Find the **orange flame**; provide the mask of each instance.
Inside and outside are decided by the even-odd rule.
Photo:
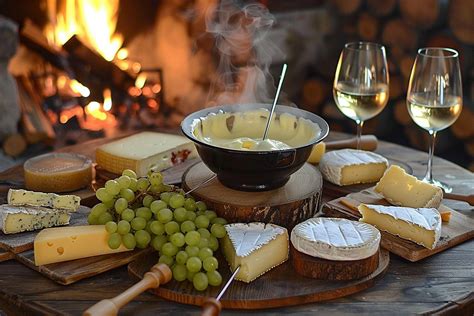
[[[104,111],[110,111],[112,107],[111,89],[105,89],[103,93],[104,100],[103,107]]]

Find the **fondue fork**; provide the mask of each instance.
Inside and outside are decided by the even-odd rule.
[[[216,298],[209,298],[203,303],[202,307],[203,309],[201,315],[204,316],[218,316],[222,308],[220,301],[220,300],[232,282],[239,271],[240,270],[240,266],[238,266],[234,271],[233,273]]]
[[[279,96],[281,88],[283,83],[287,68],[287,64],[284,64],[282,70],[280,77],[280,78],[276,93],[273,103],[267,122],[262,140],[265,140],[267,137],[268,132],[269,128],[272,118]]]

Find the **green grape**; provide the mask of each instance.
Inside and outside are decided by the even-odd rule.
[[[194,231],[196,229],[195,225],[192,221],[186,220],[188,221],[184,221],[181,225],[181,231],[184,233],[191,232],[189,231]]]
[[[113,196],[117,195],[120,191],[120,185],[117,181],[113,180],[107,180],[105,184],[105,188],[110,195]]]
[[[220,273],[216,270],[214,270],[206,273],[208,278],[209,285],[213,286],[217,286],[221,285],[222,281],[222,277]]]
[[[108,212],[104,212],[106,213],[102,213],[98,218],[98,223],[101,225],[105,225],[107,222],[112,221],[114,220],[112,215]]]
[[[105,224],[105,228],[108,233],[111,234],[115,233],[117,230],[117,223],[113,221],[110,221]]]
[[[192,272],[197,272],[201,270],[202,266],[202,261],[197,257],[191,257],[187,259],[186,265],[187,269]]]
[[[98,199],[103,202],[109,201],[113,199],[113,196],[109,194],[105,188],[100,188],[96,191],[96,195],[97,199]]]
[[[196,205],[196,203],[193,198],[186,198],[184,204],[184,208],[188,211],[195,212],[197,208]]]
[[[210,245],[209,240],[210,239],[201,237],[197,246],[199,248],[208,248]]]
[[[166,242],[162,247],[160,251],[160,254],[163,254],[168,256],[171,257],[175,256],[178,251],[179,251],[178,247],[171,243],[172,242]]]
[[[227,222],[224,218],[218,217],[217,217],[211,220],[212,225],[213,224],[217,224],[226,225],[227,223]]]
[[[142,191],[146,191],[150,185],[150,182],[145,178],[141,178],[137,180],[137,190]]]
[[[136,210],[136,215],[137,217],[141,217],[148,221],[149,220],[151,219],[153,215],[150,209],[146,207],[141,207],[137,209]]]
[[[186,280],[187,274],[187,270],[185,265],[181,264],[178,264],[174,266],[172,270],[173,276],[173,278],[177,281],[182,281]]]
[[[186,220],[193,221],[195,220],[197,215],[196,214],[195,212],[191,211],[187,211],[186,214]]]
[[[195,246],[186,246],[185,251],[188,255],[188,257],[197,257],[199,253],[199,248]]]
[[[158,221],[152,221],[150,224],[150,229],[153,234],[158,235],[163,235],[165,231],[165,226],[161,223]]]
[[[145,229],[147,223],[145,219],[141,217],[135,217],[131,222],[131,227],[135,230],[137,231]]]
[[[151,237],[149,233],[144,230],[139,230],[135,232],[135,238],[137,243],[137,247],[140,248],[146,248],[150,242],[151,241]]]
[[[166,223],[172,220],[173,218],[173,213],[170,209],[166,208],[159,210],[157,214],[156,213],[156,217],[160,222],[165,223]]]
[[[130,233],[126,233],[126,234],[122,236],[122,242],[127,249],[134,249],[136,246],[136,241],[134,235]]]
[[[131,226],[129,222],[125,220],[122,220],[118,222],[117,227],[117,232],[122,235],[124,235],[130,232]]]
[[[177,247],[182,247],[185,243],[185,239],[183,234],[179,232],[177,232],[170,236],[170,242]]]
[[[128,206],[128,201],[124,198],[118,198],[115,202],[114,206],[117,213],[120,214],[121,214],[123,210],[125,210]]]
[[[186,220],[186,216],[187,212],[185,208],[181,207],[180,208],[176,208],[173,212],[174,216],[174,219],[179,222],[182,222]]]
[[[104,201],[103,203],[107,209],[112,209],[110,208],[114,207],[115,201],[115,199],[111,198],[113,199],[107,200],[109,201]]]
[[[209,239],[211,235],[208,229],[203,228],[199,228],[197,231],[200,233],[201,237],[201,238],[205,238]]]
[[[150,185],[149,189],[147,190],[153,193],[158,194],[164,191],[162,190],[161,186]]]
[[[121,189],[120,192],[120,196],[124,198],[129,202],[132,202],[134,200],[135,196],[134,192],[130,189]]]
[[[200,291],[204,291],[208,286],[208,278],[206,274],[202,272],[199,272],[195,274],[193,278],[193,285],[196,290]]]
[[[214,257],[208,257],[203,260],[203,264],[204,270],[208,271],[213,271],[218,269],[218,260]]]
[[[132,221],[135,217],[135,213],[132,209],[126,208],[121,214],[121,218],[124,220],[128,221],[128,222]]]
[[[208,217],[204,215],[199,215],[201,216],[197,216],[195,220],[195,225],[199,228],[207,228],[209,225],[210,221]]]
[[[128,177],[136,179],[137,177],[136,173],[132,170],[128,169],[125,169],[122,173],[122,175],[128,176]]]
[[[167,242],[167,237],[163,235],[157,235],[159,236],[155,236],[152,241],[152,247],[157,251],[161,251],[162,246]]]
[[[185,237],[185,241],[187,245],[192,246],[197,246],[199,243],[201,238],[199,233],[196,231],[190,231],[186,233]]]
[[[198,201],[197,203],[196,201],[196,206],[199,211],[205,211],[207,208],[206,204],[202,201]]]
[[[168,207],[167,203],[161,200],[156,200],[152,202],[149,207],[150,207],[151,211],[155,214],[156,214],[162,209],[164,209]]]
[[[152,232],[150,227],[151,225],[151,221],[147,221],[149,222],[146,222],[146,226],[145,229],[150,235],[154,233]]]
[[[122,188],[127,188],[129,187],[131,182],[131,178],[125,175],[121,175],[116,181],[119,183],[121,189]]]
[[[176,255],[175,259],[178,264],[186,264],[186,262],[189,256],[188,255],[186,251],[180,250],[182,251],[178,251],[178,253]]]
[[[143,206],[150,208],[151,203],[155,200],[154,199],[153,196],[149,195],[145,195],[142,201]]]
[[[206,210],[205,212],[204,210],[204,214],[211,222],[214,218],[218,217],[217,216],[216,212],[215,212],[211,210]]]
[[[172,266],[174,262],[173,258],[170,257],[165,255],[161,255],[158,262],[161,263],[163,263],[169,266],[170,267]]]
[[[175,209],[183,206],[184,204],[185,199],[182,195],[175,193],[170,197],[169,204],[171,207]]]
[[[219,243],[216,237],[215,237],[211,235],[209,239],[209,249],[210,247],[213,251],[217,251],[217,250],[219,247]]]
[[[89,214],[92,214],[97,217],[101,215],[103,213],[107,211],[107,207],[106,205],[102,203],[98,203],[91,209],[91,213]]]
[[[172,193],[168,192],[164,192],[160,194],[160,199],[166,203],[168,204],[172,195]]]
[[[137,179],[133,178],[131,178],[131,183],[130,181],[129,190],[130,188],[133,192],[137,191]]]
[[[161,185],[163,182],[163,177],[161,173],[157,172],[153,172],[147,176],[151,184],[154,185]]]
[[[170,221],[164,225],[165,227],[165,231],[168,235],[172,235],[180,231],[180,227],[178,223],[174,221]]]
[[[210,248],[206,247],[204,247],[199,250],[199,252],[198,257],[202,260],[207,259],[205,258],[211,257],[213,256],[213,252]]]
[[[162,184],[160,186],[160,191],[163,192],[169,192],[173,191],[173,187],[172,185]]]
[[[109,235],[108,244],[111,249],[115,249],[119,248],[122,242],[121,237],[121,235],[117,233],[113,233]]]
[[[189,282],[193,282],[194,274],[195,276],[196,272],[190,272],[188,269],[187,272],[187,279]]]
[[[226,235],[226,231],[223,225],[219,224],[213,224],[211,227],[211,234],[215,236],[217,238],[222,238]]]
[[[90,213],[88,216],[87,220],[89,225],[97,225],[99,224],[98,217],[99,216],[94,216],[94,214]]]
[[[205,215],[205,211],[199,211],[195,212],[196,216],[198,216]]]

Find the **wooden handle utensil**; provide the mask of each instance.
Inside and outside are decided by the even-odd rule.
[[[121,307],[122,307],[139,295],[145,291],[152,288],[157,288],[162,284],[164,284],[170,281],[172,277],[172,272],[169,267],[165,264],[160,263],[153,266],[149,272],[145,273],[144,278],[139,282],[114,298],[102,300],[88,309],[83,314],[83,316],[113,316],[117,314]]]
[[[471,205],[474,206],[474,194],[468,195],[464,195],[452,193],[444,193],[443,197],[446,199],[456,200],[458,201],[462,201],[466,202]]]
[[[240,269],[240,266],[238,266],[230,277],[216,298],[211,297],[206,300],[202,305],[202,311],[201,315],[204,316],[217,316],[219,315],[222,308],[222,306],[220,302],[220,300],[232,282],[234,280]]]
[[[356,138],[350,138],[348,139],[341,140],[335,141],[330,141],[326,142],[326,148],[329,149],[355,148],[356,148]],[[362,150],[373,151],[377,148],[378,140],[376,136],[372,135],[362,135],[361,138],[361,148]]]

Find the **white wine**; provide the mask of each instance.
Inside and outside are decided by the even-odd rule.
[[[426,93],[416,93],[409,97],[407,101],[408,110],[414,122],[421,127],[426,130],[434,132],[442,130],[448,127],[454,123],[460,115],[462,108],[462,98],[455,96],[444,96],[443,104],[433,103],[432,98],[428,99]]]
[[[354,85],[349,83],[339,82],[333,90],[334,98],[338,107],[344,115],[356,121],[364,121],[378,115],[385,107],[388,101],[388,85],[384,84],[377,84],[372,87],[363,89],[356,85]]]

